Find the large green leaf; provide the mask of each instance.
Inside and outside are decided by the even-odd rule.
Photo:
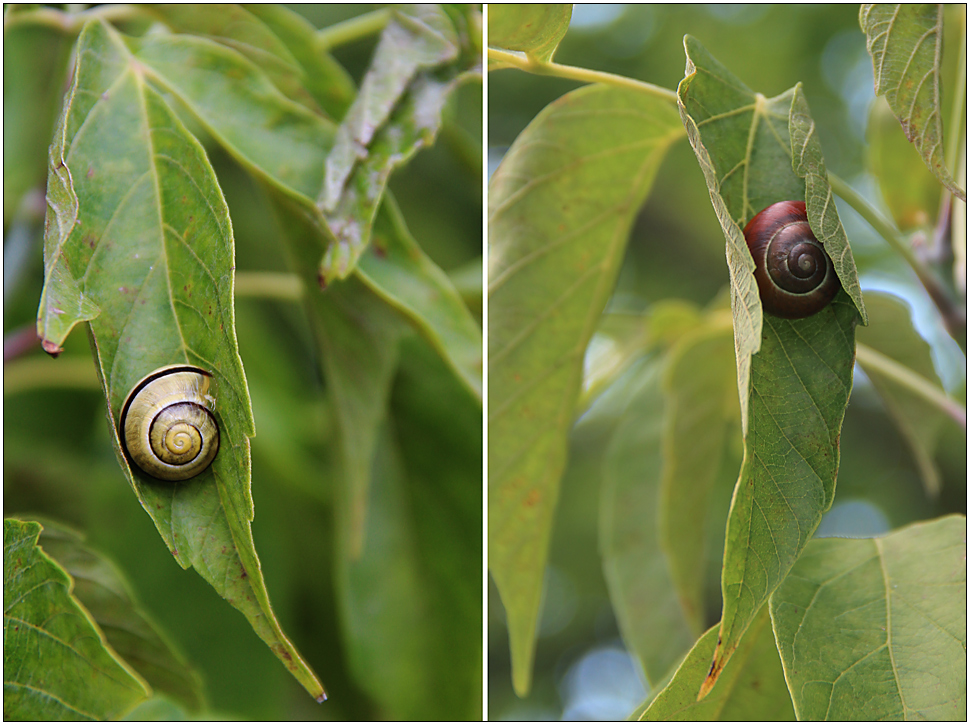
[[[372,254],[365,255],[359,260],[358,276],[374,293],[403,314],[441,356],[471,393],[480,400],[482,393],[482,367],[483,345],[481,330],[446,274],[423,252],[408,230],[403,217],[393,197],[387,196],[375,220]]]
[[[87,546],[82,535],[66,527],[45,520],[39,542],[44,551],[69,574],[73,582],[73,595],[91,615],[112,649],[147,681],[156,695],[165,695],[191,712],[199,712],[205,706],[201,678],[135,599],[126,580],[113,563],[103,555]]]
[[[951,516],[934,521],[916,524],[873,540],[817,539],[809,544],[783,585],[772,596],[770,608],[775,633],[798,720],[965,720],[967,716],[966,519],[962,516]]]
[[[238,51],[261,69],[284,95],[312,110],[320,112],[321,108],[333,117],[341,117],[355,92],[353,83],[346,71],[327,53],[307,51],[313,40],[314,29],[306,20],[289,9],[276,5],[253,5],[246,7],[230,4],[161,4],[145,6],[145,11],[161,20],[176,32],[200,35],[224,44]]]
[[[35,522],[4,519],[4,718],[19,720],[92,720],[117,718],[151,695],[151,688],[110,647],[90,615],[72,595],[73,582],[68,574],[45,554],[37,543],[42,526]]]
[[[668,560],[661,547],[658,528],[659,494],[663,459],[661,445],[664,420],[664,398],[660,387],[662,366],[655,362],[638,370],[625,395],[630,405],[620,418],[605,455],[600,510],[600,548],[603,558],[603,568],[613,607],[626,647],[639,659],[649,684],[655,688],[666,673],[691,646],[695,638],[670,575]]]
[[[713,626],[695,644],[664,689],[656,696],[638,719],[648,721],[705,721],[709,720],[758,722],[794,720],[794,713],[769,621],[768,608],[764,606],[745,634],[732,661],[727,665],[720,679],[706,698],[698,701],[697,692],[705,678],[717,642],[718,628]]]
[[[946,187],[966,203],[966,192],[958,186],[945,166],[939,83],[942,46],[943,4],[861,4],[859,16],[860,25],[867,38],[867,49],[872,58],[876,95],[884,95],[900,123],[907,138],[916,146],[926,165]]]
[[[831,197],[813,124],[799,87],[770,101],[752,91],[689,36],[684,40],[688,58],[687,73],[678,90],[681,114],[708,185],[714,208],[725,234],[732,291],[739,393],[745,442],[743,463],[728,520],[722,578],[723,612],[715,658],[700,695],[708,693],[752,620],[786,575],[833,500],[838,466],[838,441],[852,380],[855,324],[864,313],[854,264]],[[740,226],[764,207],[783,199],[805,199],[811,226],[832,256],[843,287],[830,305],[807,319],[786,320],[763,313],[752,273],[754,264],[743,238]]]
[[[489,44],[495,47],[523,51],[529,56],[540,61],[550,61],[558,45],[568,30],[572,11],[572,4],[491,4],[488,9]]]
[[[663,385],[665,398],[663,448],[663,470],[659,496],[660,542],[669,561],[670,574],[692,632],[696,637],[704,630],[705,618],[706,561],[708,556],[707,526],[713,506],[713,488],[723,480],[721,475],[725,462],[730,459],[729,450],[737,450],[739,413],[732,337],[726,312],[685,337],[671,350]],[[723,527],[723,517],[717,525]]]
[[[668,146],[682,135],[674,107],[660,99],[626,90],[592,85],[567,94],[543,110],[518,138],[491,179],[489,203],[489,564],[508,615],[515,687],[520,694],[529,690],[536,621],[551,527],[582,371],[583,355],[614,284],[634,215],[649,191]]]
[[[382,429],[374,458],[364,551],[355,561],[341,556],[338,573],[341,609],[350,663],[358,682],[394,720],[473,720],[481,718],[481,559],[481,415],[477,403],[453,377],[444,374],[429,348],[412,338],[402,351],[402,372],[395,386],[392,423]]]
[[[242,364],[238,354],[233,319],[234,242],[226,205],[204,151],[146,79],[145,66],[132,56],[122,37],[102,22],[91,22],[81,31],[75,77],[51,151],[49,208],[45,253],[46,280],[38,317],[38,332],[50,348],[58,348],[74,325],[88,319],[117,456],[143,507],[152,517],[166,545],[183,567],[191,566],[247,617],[256,632],[315,698],[324,698],[323,688],[282,631],[273,614],[252,540],[249,441],[255,431]],[[128,464],[117,435],[121,403],[135,383],[155,368],[174,363],[190,363],[211,371],[222,440],[219,453],[209,470],[182,483],[162,483]],[[58,308],[59,299],[73,304]]]

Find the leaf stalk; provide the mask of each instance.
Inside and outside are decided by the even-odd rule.
[[[501,64],[500,68],[491,68],[495,70],[507,67],[513,67],[532,74],[556,77],[588,83],[598,83],[633,90],[657,97],[673,104],[677,102],[676,92],[653,84],[610,73],[565,65],[552,62],[543,62],[525,55],[489,48],[488,53],[488,60]]]

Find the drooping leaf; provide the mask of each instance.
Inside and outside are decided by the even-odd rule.
[[[90,322],[91,337],[107,402],[108,419],[119,462],[170,551],[183,567],[191,566],[248,619],[255,630],[314,697],[323,698],[323,688],[279,627],[271,607],[252,540],[249,441],[255,428],[234,329],[232,296],[234,251],[228,210],[203,149],[147,81],[145,66],[132,56],[122,37],[103,22],[91,22],[81,31],[75,77],[52,149],[45,268],[56,272],[47,276],[39,314],[38,332],[57,347],[76,323],[91,318],[83,311],[53,309],[52,300],[67,296],[96,306],[101,312]],[[127,462],[117,435],[121,403],[135,383],[153,370],[172,363],[189,363],[211,371],[221,440],[219,454],[210,468],[191,480],[172,484],[149,477]]]
[[[659,492],[663,459],[661,445],[664,417],[664,401],[661,388],[661,366],[655,362],[636,372],[636,381],[626,395],[630,405],[618,422],[605,456],[600,511],[600,544],[604,573],[621,633],[628,650],[638,658],[651,687],[656,687],[667,672],[691,646],[695,639],[671,578],[668,560],[660,544],[659,529]]]
[[[814,127],[798,88],[770,100],[750,90],[689,35],[684,41],[688,57],[687,73],[678,90],[681,114],[708,185],[714,207],[725,234],[732,288],[738,380],[744,439],[744,460],[729,514],[722,577],[723,613],[714,661],[700,694],[708,693],[749,625],[773,590],[781,583],[833,500],[838,464],[838,441],[852,380],[855,324],[865,309],[845,292],[859,290],[848,246],[833,246],[843,287],[831,304],[811,317],[789,321],[763,313],[751,270],[755,267],[739,226],[757,212],[776,201],[805,199],[813,229],[826,240],[844,238],[828,188]]]
[[[659,535],[660,543],[668,559],[671,577],[692,633],[696,636],[703,632],[707,549],[706,531],[713,500],[713,489],[720,479],[720,473],[733,441],[739,438],[739,414],[732,337],[728,326],[708,323],[692,334],[687,335],[671,350],[663,382],[664,398],[663,468],[658,501]]]
[[[344,190],[345,185],[359,159],[363,157],[374,136],[383,126],[419,71],[444,64],[458,57],[458,39],[451,19],[440,7],[404,5],[396,9],[383,32],[372,62],[358,95],[339,128],[326,163],[326,182],[321,191],[318,200],[322,208],[329,211],[334,210]]]
[[[333,404],[338,431],[342,485],[337,488],[338,539],[343,545],[343,555],[356,560],[363,549],[368,497],[378,436],[384,424],[391,381],[397,365],[399,341],[405,330],[402,323],[389,307],[356,278],[338,282],[321,291],[318,283],[317,268],[324,244],[310,216],[301,213],[301,207],[281,193],[271,193],[282,234],[282,241],[289,254],[292,267],[304,283],[306,309],[320,349],[321,366],[327,381],[328,395]]]
[[[696,692],[705,678],[717,641],[718,627],[712,627],[697,641],[668,684],[653,700],[638,719],[646,721],[704,721],[708,720],[760,722],[769,721],[790,721],[795,719],[791,697],[788,692],[770,624],[768,606],[764,606],[743,637],[736,653],[709,695],[700,701]]]
[[[614,284],[633,218],[650,188],[668,146],[682,134],[674,107],[651,96],[593,85],[565,95],[542,111],[518,138],[491,179],[489,194],[489,563],[509,620],[515,690],[523,694],[529,687],[535,628],[553,513],[566,456],[567,438],[580,388],[584,352]]]
[[[363,255],[359,263],[358,276],[375,294],[400,311],[428,341],[472,394],[480,400],[482,393],[482,366],[483,344],[481,331],[446,274],[427,257],[409,233],[402,214],[393,198],[387,195],[375,220],[372,254]]]
[[[321,274],[327,283],[350,274],[370,240],[371,227],[391,172],[409,159],[421,148],[433,142],[441,122],[441,111],[450,93],[462,79],[458,63],[461,58],[460,39],[452,20],[442,7],[428,5],[397,7],[383,34],[357,98],[341,124],[326,162],[325,184],[318,201],[337,240],[327,250],[321,265]]]
[[[798,720],[965,720],[967,716],[966,517],[950,516],[930,522],[915,524],[875,539],[815,539],[808,545],[786,581],[771,597],[771,617]]]
[[[151,695],[151,689],[138,674],[113,651],[90,615],[72,595],[73,581],[36,543],[42,527],[36,522],[4,519],[4,718],[19,720],[92,720],[117,718]]]
[[[135,599],[126,580],[111,561],[85,544],[83,536],[67,527],[44,520],[39,542],[43,550],[69,574],[73,582],[72,594],[90,614],[112,649],[148,683],[156,695],[163,694],[191,712],[198,712],[205,706],[201,678]]]
[[[481,718],[481,555],[481,416],[477,404],[450,375],[427,373],[442,367],[427,347],[413,339],[402,352],[403,370],[395,386],[392,421],[382,429],[375,456],[363,554],[354,561],[342,556],[337,577],[350,662],[359,684],[396,720],[473,720]]]
[[[966,203],[966,193],[952,177],[944,162],[943,137],[939,83],[942,46],[943,4],[861,4],[859,16],[860,25],[867,38],[867,50],[872,58],[876,95],[884,95],[899,121],[908,140],[916,146],[926,165],[946,187]]]
[[[529,56],[543,62],[551,61],[557,47],[569,28],[572,10],[572,4],[491,4],[488,9],[489,44],[495,47],[525,52]]]

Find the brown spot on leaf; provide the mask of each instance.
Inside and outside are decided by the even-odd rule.
[[[527,495],[524,501],[525,505],[531,507],[536,505],[541,499],[541,492],[537,489],[532,489]]]
[[[86,175],[88,179],[92,179],[94,177],[95,173],[93,167],[88,167],[86,174]]]
[[[45,339],[41,341],[42,348],[51,356],[56,358],[63,350],[60,346],[53,342]]]

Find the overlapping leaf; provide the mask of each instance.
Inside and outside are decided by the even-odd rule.
[[[231,4],[162,4],[146,6],[145,10],[177,32],[200,35],[234,48],[260,68],[287,97],[315,111],[324,111],[332,117],[341,117],[355,94],[353,83],[346,71],[328,54],[313,48],[314,28],[301,16],[279,5],[252,5],[247,7]]]
[[[409,159],[419,149],[432,143],[440,125],[441,110],[458,77],[461,46],[457,30],[449,14],[438,5],[396,7],[382,36],[359,93],[339,128],[326,161],[326,177],[318,202],[335,237],[335,242],[328,247],[321,266],[322,277],[327,282],[344,278],[351,273],[370,239],[370,229],[391,171]]]
[[[254,425],[234,331],[232,295],[234,252],[228,211],[204,151],[147,81],[145,67],[133,57],[120,35],[102,22],[92,22],[81,31],[75,78],[51,152],[51,185],[45,255],[47,274],[37,329],[50,345],[59,346],[74,324],[89,319],[99,372],[108,402],[108,417],[118,457],[143,507],[148,512],[173,555],[183,567],[192,566],[241,612],[287,667],[315,697],[323,697],[323,688],[279,627],[272,612],[252,540],[249,445]],[[118,417],[124,397],[138,380],[156,368],[177,362],[194,364],[212,372],[221,440],[219,455],[208,470],[187,482],[161,483],[128,464],[117,437]],[[51,301],[65,297],[97,306],[98,315],[86,314],[82,307],[56,308]]]
[[[112,562],[86,545],[81,535],[63,526],[44,521],[39,543],[43,550],[69,574],[73,582],[73,595],[92,616],[111,648],[149,684],[156,695],[165,695],[191,712],[199,712],[204,706],[201,678],[135,600],[124,578]]]
[[[72,595],[73,582],[68,574],[45,554],[36,543],[42,527],[35,522],[4,519],[4,717],[19,720],[92,720],[117,718],[151,695],[151,688],[110,647],[90,615]]]
[[[837,267],[844,288],[830,305],[811,317],[790,321],[763,314],[752,274],[753,263],[739,226],[767,205],[785,199],[806,199],[811,225],[826,243],[843,235],[834,209],[812,123],[798,88],[770,101],[750,90],[691,38],[686,37],[687,73],[678,90],[681,112],[727,240],[745,454],[728,521],[722,578],[723,612],[715,657],[700,694],[708,693],[752,620],[790,569],[833,500],[838,464],[838,440],[852,379],[855,326],[864,308],[845,291],[859,291],[848,246],[833,245],[834,257],[844,257]]]
[[[520,51],[537,60],[547,62],[551,60],[560,42],[568,30],[572,11],[572,4],[492,4],[488,9],[489,44],[495,47]]]
[[[942,47],[943,4],[861,4],[859,16],[860,25],[867,38],[867,49],[872,58],[876,95],[884,95],[901,125],[906,136],[918,149],[926,165],[949,190],[966,203],[966,192],[958,186],[945,165],[939,84]]]
[[[705,625],[705,589],[709,548],[707,539],[708,517],[713,507],[714,489],[723,479],[721,472],[727,459],[738,460],[728,452],[737,449],[739,430],[733,347],[728,325],[709,324],[683,339],[670,353],[663,385],[665,399],[663,445],[663,471],[659,494],[660,543],[669,561],[671,577],[692,633],[697,637]],[[717,527],[723,527],[723,511]]]
[[[782,586],[771,596],[771,618],[798,720],[965,720],[967,716],[966,519],[962,516],[951,516],[931,522],[916,524],[877,539],[816,539],[810,543]]]
[[[650,188],[668,145],[682,135],[674,108],[661,100],[629,91],[593,86],[569,93],[546,108],[519,137],[494,175],[489,190],[489,473],[489,563],[508,615],[515,689],[522,694],[529,689],[534,634],[552,518],[566,456],[567,436],[580,386],[583,354],[614,284],[632,219]]]
[[[639,660],[649,683],[655,688],[666,673],[691,646],[695,638],[670,576],[668,561],[660,544],[658,518],[662,464],[661,441],[664,417],[664,401],[660,385],[660,365],[653,364],[636,373],[636,381],[626,395],[630,405],[619,421],[605,457],[600,512],[600,548],[611,601],[626,646]]]
[[[670,682],[653,700],[638,719],[646,721],[704,721],[708,720],[731,721],[790,721],[795,719],[792,704],[771,630],[767,607],[764,606],[745,634],[734,657],[709,695],[698,702],[697,692],[705,678],[717,641],[718,627],[712,627],[697,642],[673,676]]]

